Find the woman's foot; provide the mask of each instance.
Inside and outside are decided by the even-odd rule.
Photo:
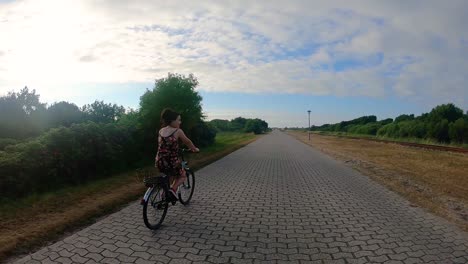
[[[177,192],[172,188],[169,188],[169,198],[172,200],[176,201],[178,200],[177,196]]]
[[[177,179],[172,185],[171,188],[177,193],[180,186],[181,185],[182,185],[186,178],[179,178],[181,179]]]

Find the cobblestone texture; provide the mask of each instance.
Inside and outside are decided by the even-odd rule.
[[[137,201],[124,209],[54,244],[16,261],[16,263],[276,263],[468,263],[468,235],[443,219],[432,215],[419,208],[411,207],[406,200],[349,168],[285,134],[275,131],[251,144],[196,172],[197,187],[191,204],[186,207],[179,204],[170,207],[163,226],[158,231],[152,231],[143,226],[142,209]]]

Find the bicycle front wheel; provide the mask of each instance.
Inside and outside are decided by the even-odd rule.
[[[143,219],[145,224],[148,228],[153,230],[158,229],[161,225],[167,213],[168,208],[168,204],[164,196],[165,194],[163,188],[159,187],[155,187],[151,192],[148,198],[143,206]]]
[[[195,184],[195,180],[194,173],[190,170],[186,170],[186,180],[180,185],[179,190],[179,200],[183,205],[187,205],[190,201],[192,197],[194,190]]]

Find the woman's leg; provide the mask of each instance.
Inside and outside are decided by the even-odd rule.
[[[186,174],[185,170],[182,170],[181,172],[181,176],[177,178],[172,188],[174,189],[172,190],[177,190],[178,186],[183,183],[186,179]]]

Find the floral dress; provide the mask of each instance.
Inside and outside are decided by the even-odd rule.
[[[181,162],[179,158],[179,146],[178,139],[174,135],[177,130],[177,128],[170,136],[164,137],[159,133],[161,140],[158,147],[158,152],[155,159],[155,164],[158,169],[163,173],[177,178],[181,176],[183,172],[183,168],[181,166]]]

